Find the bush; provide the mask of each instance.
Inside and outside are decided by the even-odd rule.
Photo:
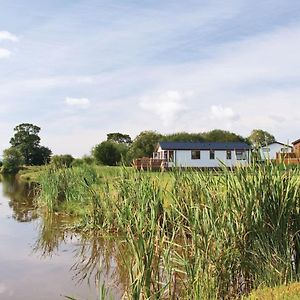
[[[64,154],[66,155],[54,155],[51,160],[51,164],[58,168],[65,167],[69,167],[73,164],[72,163],[74,160],[73,156],[69,154]]]
[[[2,169],[2,173],[12,174],[16,174],[19,170],[24,161],[24,159],[21,153],[18,149],[12,147],[5,150],[4,151],[3,156]]]
[[[116,166],[117,165],[121,162],[123,154],[127,150],[127,146],[115,143],[115,142],[108,141],[104,141],[93,148],[92,153],[97,163],[100,164],[112,166]]]

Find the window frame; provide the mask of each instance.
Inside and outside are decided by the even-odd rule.
[[[215,150],[209,150],[209,159],[211,160],[215,160]]]
[[[228,160],[232,160],[232,150],[226,150],[226,159]]]
[[[201,151],[199,150],[191,150],[191,160],[200,160],[201,158]],[[197,154],[199,155],[194,155]]]
[[[236,159],[240,161],[244,161],[247,160],[247,151],[245,150],[235,150]]]

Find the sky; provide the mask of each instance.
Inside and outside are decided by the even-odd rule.
[[[255,127],[269,131],[281,142],[292,142],[300,137],[300,0],[175,0],[171,1],[145,0],[0,0],[0,152],[8,146],[15,126],[21,123],[32,123],[41,127],[41,144],[50,148],[56,154],[69,153],[77,157],[90,153],[91,148],[105,139],[108,132],[118,132],[129,134],[133,138],[143,130],[153,130],[163,133],[208,131],[216,128],[232,131],[247,137]]]

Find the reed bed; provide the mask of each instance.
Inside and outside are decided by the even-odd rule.
[[[175,170],[168,173],[134,172],[124,168],[118,176],[105,183],[102,176],[90,167],[73,170],[49,171],[41,176],[41,190],[38,202],[45,205],[51,210],[61,208],[67,202],[84,204],[86,208],[80,219],[80,226],[84,229],[114,233],[123,239],[128,249],[124,261],[130,281],[123,298],[135,299],[238,299],[260,286],[273,286],[299,281],[300,253],[300,172],[299,167],[291,170],[282,165],[262,164],[254,163],[250,166],[220,172],[208,171],[189,171]]]

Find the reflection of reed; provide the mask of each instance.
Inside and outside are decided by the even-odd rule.
[[[44,213],[41,218],[39,229],[39,233],[38,238],[33,249],[34,252],[40,252],[42,257],[52,256],[56,250],[57,252],[59,247],[62,242],[67,242],[67,240],[73,237],[69,235],[71,234],[65,230],[66,226],[70,221],[70,220],[63,216],[59,214],[51,213]]]
[[[124,263],[124,255],[126,256],[123,245],[118,238],[114,237],[101,236],[98,232],[91,235],[87,234],[81,236],[81,245],[77,250],[75,256],[75,262],[71,269],[75,272],[74,277],[79,282],[86,280],[89,284],[93,279],[96,284],[105,280],[107,286],[120,290],[124,290],[128,283],[128,279],[126,267]]]
[[[106,290],[114,289],[118,293],[123,290],[128,284],[128,277],[126,267],[124,263],[124,257],[129,257],[126,248],[117,238],[107,237],[102,237],[99,233],[95,232],[91,234],[84,233],[80,234],[71,230],[70,229],[73,220],[61,214],[49,213],[46,212],[41,215],[41,221],[39,227],[39,234],[34,246],[33,251],[40,254],[43,257],[51,257],[58,252],[62,243],[66,244],[74,238],[79,241],[74,245],[74,262],[69,271],[73,273],[73,280],[80,284],[86,281],[90,286],[92,282],[103,290],[104,284]]]

